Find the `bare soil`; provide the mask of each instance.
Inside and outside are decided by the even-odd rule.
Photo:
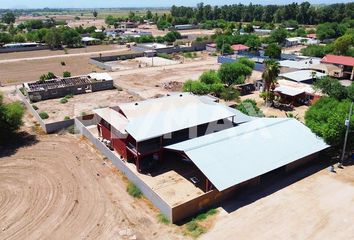
[[[121,103],[130,102],[134,101],[139,100],[139,98],[130,94],[125,91],[118,91],[117,89],[102,91],[97,92],[75,95],[71,98],[69,98],[67,103],[64,104],[60,103],[60,99],[52,99],[38,102],[34,103],[38,108],[38,113],[43,111],[48,113],[49,117],[45,122],[53,122],[60,121],[64,120],[64,117],[67,116],[71,118],[75,117],[80,116],[84,113],[87,114],[91,114],[93,109],[107,107],[111,107],[119,105]]]
[[[31,142],[27,141],[25,146],[1,152],[0,171],[0,239],[138,239],[186,239],[179,232],[180,230],[173,225],[168,226],[158,223],[157,217],[158,211],[145,199],[135,199],[126,192],[126,182],[120,173],[85,140],[71,135],[36,135],[31,137]]]
[[[299,181],[292,184],[288,183],[279,190],[273,186],[266,188],[255,195],[249,194],[229,202],[219,211],[214,227],[207,233],[200,238],[204,240],[215,239],[233,239],[236,235],[239,240],[246,239],[315,239],[352,239],[354,235],[354,229],[352,226],[354,219],[354,210],[353,206],[354,200],[354,166],[349,166],[342,169],[337,169],[337,173],[330,173],[328,169],[324,169]],[[245,202],[250,203],[243,206]]]

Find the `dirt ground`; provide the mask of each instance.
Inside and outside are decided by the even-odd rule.
[[[104,51],[123,49],[125,49],[125,46],[120,45],[116,45],[110,44],[112,45],[100,45],[88,46],[85,48],[74,48],[70,49],[69,47],[66,54],[64,50],[44,50],[25,52],[3,53],[0,54],[0,60],[18,59],[27,58],[42,57],[49,56],[64,55],[64,54],[69,56],[71,54],[86,53]]]
[[[248,194],[243,197],[241,196],[225,204],[220,210],[216,220],[216,224],[205,234],[200,238],[204,240],[221,239],[234,239],[236,235],[238,239],[270,239],[290,239],[294,240],[307,239],[354,239],[354,228],[352,227],[354,220],[354,210],[353,206],[354,200],[354,166],[349,166],[342,169],[337,169],[337,173],[332,173],[325,169],[294,183],[288,180],[282,180],[272,186],[261,190],[255,194]],[[305,171],[289,176],[295,178]],[[278,187],[285,183],[285,187]]]
[[[12,151],[1,152],[0,171],[0,239],[185,239],[173,225],[168,226],[158,223],[157,216],[158,212],[147,200],[136,200],[126,193],[126,183],[119,172],[96,151],[86,141],[70,135],[39,135],[28,137],[27,145]]]
[[[72,118],[76,116],[80,116],[84,113],[88,114],[92,113],[93,109],[106,107],[110,106],[111,107],[119,105],[121,103],[129,102],[139,100],[137,97],[130,94],[125,91],[119,91],[116,89],[112,89],[114,90],[109,90],[96,92],[77,95],[74,95],[73,98],[69,98],[67,103],[64,104],[60,103],[60,99],[52,99],[38,102],[34,103],[38,108],[38,113],[43,111],[48,113],[49,117],[45,122],[52,122],[65,120],[64,119],[65,116]]]

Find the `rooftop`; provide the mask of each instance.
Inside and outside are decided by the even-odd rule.
[[[327,148],[328,146],[309,129],[297,120],[290,118],[260,118],[250,122],[228,129],[222,131],[168,146],[165,148],[177,151],[184,152],[213,184],[220,191],[221,191],[256,177]],[[276,152],[271,150],[276,146]]]
[[[345,56],[333,55],[329,55],[331,54],[324,56],[321,61],[321,62],[326,63],[330,63],[343,65],[348,66],[354,66],[354,57]]]
[[[249,47],[242,44],[234,44],[236,45],[232,45],[231,48],[235,51],[239,51],[248,50],[249,48]]]
[[[302,70],[298,71],[290,72],[287,73],[279,74],[279,76],[284,78],[298,82],[300,82],[314,79],[315,78],[320,78],[328,75],[323,73],[322,73],[311,70]]]

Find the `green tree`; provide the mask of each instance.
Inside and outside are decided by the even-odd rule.
[[[348,115],[349,110],[351,101],[345,100],[340,101],[334,98],[330,97],[323,97],[309,108],[305,115],[305,124],[316,134],[321,137],[329,144],[333,146],[340,146],[343,142],[344,137],[346,128],[344,124],[345,120]],[[348,138],[349,142],[347,143],[352,146],[354,138]],[[350,124],[350,131],[353,132],[354,130],[354,124]],[[351,122],[354,122],[354,115],[351,116]]]
[[[153,18],[153,15],[151,11],[149,9],[146,13],[146,17],[149,21],[150,20]]]
[[[189,80],[185,82],[183,86],[183,91],[187,92],[191,92],[194,94],[201,95],[208,94],[210,90],[208,85],[200,81],[197,81]]]
[[[98,14],[98,13],[95,9],[92,14],[93,14],[94,18],[97,18]]]
[[[224,91],[222,91],[220,96],[223,100],[228,101],[237,100],[238,102],[240,94],[238,90],[237,90],[232,87],[227,87],[222,90]]]
[[[252,69],[250,67],[238,62],[233,62],[235,63],[226,63],[222,64],[218,73],[221,81],[223,83],[230,87],[231,86],[235,84],[243,84],[245,80],[245,78],[251,74],[252,73]]]
[[[69,47],[76,47],[81,46],[81,39],[82,39],[79,33],[73,29],[69,28],[68,28],[64,30],[61,35],[62,35],[62,40],[63,44],[68,46]]]
[[[204,83],[207,84],[211,84],[220,83],[220,80],[218,74],[215,70],[211,70],[207,71],[203,72],[204,73],[200,76],[199,80]]]
[[[264,81],[264,89],[266,93],[266,97],[265,99],[267,103],[268,101],[271,87],[274,87],[277,80],[277,78],[280,72],[280,67],[279,62],[278,62],[274,60],[267,60],[263,63],[265,64],[265,68],[263,74],[262,72],[262,77]]]
[[[334,49],[337,54],[342,55],[347,55],[351,47],[353,47],[354,43],[354,35],[353,35],[348,34],[344,35],[335,40],[334,45]]]
[[[44,39],[46,44],[52,49],[59,49],[62,45],[62,38],[61,34],[59,30],[55,28],[51,29],[50,29],[46,34]]]
[[[13,41],[13,37],[9,34],[8,33],[4,33],[0,32],[0,43],[6,44],[11,42]]]
[[[284,43],[287,36],[287,31],[283,28],[279,28],[275,30],[271,33],[270,37],[271,39],[271,40],[278,43],[278,44],[282,44]]]
[[[24,35],[22,34],[18,34],[13,37],[13,41],[18,43],[22,43],[26,42],[26,39]]]
[[[94,32],[90,34],[90,36],[97,39],[104,40],[106,36],[105,35],[103,32]]]
[[[3,22],[7,24],[10,24],[15,23],[16,18],[14,13],[12,12],[5,12],[7,13],[3,14],[2,19]]]
[[[2,94],[0,92],[0,130],[1,128],[0,135],[0,144],[2,144],[18,130],[21,126],[23,124],[22,119],[24,114],[24,110],[22,106],[19,102],[9,103],[4,103]]]
[[[327,94],[329,96],[339,100],[345,99],[348,97],[348,93],[346,88],[336,79],[326,76],[316,80],[313,85],[315,89],[323,91],[321,92],[325,94]]]
[[[272,43],[268,45],[266,49],[264,54],[266,55],[264,56],[268,56],[273,59],[280,59],[281,55],[281,48],[278,44]]]
[[[238,63],[240,63],[247,66],[252,69],[254,69],[255,65],[255,62],[246,57],[241,57],[243,58],[239,58]]]

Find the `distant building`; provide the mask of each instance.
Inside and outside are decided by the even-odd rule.
[[[175,25],[170,28],[170,30],[183,30],[198,29],[199,27],[200,26],[193,24],[182,24],[180,25]]]
[[[206,44],[206,51],[214,53],[215,52],[217,52],[217,45],[214,43],[208,43],[210,44]]]
[[[231,47],[233,50],[235,54],[240,54],[248,51],[249,49],[249,47],[245,45],[241,44],[234,44],[236,45],[232,45]]]
[[[330,55],[331,54],[324,56],[321,61],[322,63],[326,63],[333,64],[341,68],[342,70],[342,77],[344,78],[348,78],[353,81],[354,77],[354,58],[349,56],[346,56]]]
[[[23,84],[23,88],[26,94],[30,100],[34,102],[43,100],[63,97],[71,94],[75,95],[111,89],[113,88],[113,80],[109,74],[105,73],[90,73],[92,74],[82,76],[78,76],[66,78],[58,78],[42,81],[31,82]]]
[[[285,42],[285,46],[288,47],[300,45],[314,45],[320,43],[316,39],[300,37],[294,37],[290,38],[286,38]]]
[[[127,22],[122,22],[118,25],[118,29],[126,30],[127,29],[137,28],[139,26],[138,23],[129,21]]]
[[[272,30],[268,29],[254,29],[254,33],[258,35],[268,35],[272,33]]]

